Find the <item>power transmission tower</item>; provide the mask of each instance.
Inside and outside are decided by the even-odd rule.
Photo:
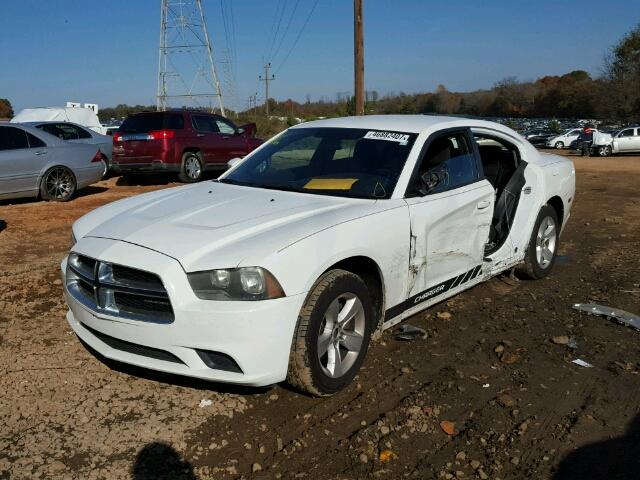
[[[258,79],[265,82],[265,107],[266,117],[269,118],[269,82],[276,80],[274,75],[269,76],[268,72],[271,67],[271,63],[268,63],[263,67],[265,71],[264,78],[261,74]]]
[[[221,114],[225,115],[223,97],[214,62],[214,57],[202,7],[201,0],[161,0],[161,15],[157,97],[157,108],[160,112],[168,108],[173,100],[179,100],[182,107],[187,102],[199,107],[210,105],[213,98],[217,98]]]
[[[354,72],[355,94],[355,115],[364,115],[364,56],[363,33],[363,25],[362,8],[363,0],[354,0]]]
[[[257,98],[257,93],[249,96],[249,108],[252,112],[253,117],[254,121],[256,120],[256,116]]]

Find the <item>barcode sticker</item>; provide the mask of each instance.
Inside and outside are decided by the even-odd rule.
[[[408,134],[404,134],[395,132],[377,131],[368,131],[363,138],[368,139],[373,139],[389,141],[397,142],[401,145],[407,145],[410,137]]]

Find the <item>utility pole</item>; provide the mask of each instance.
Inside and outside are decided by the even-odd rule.
[[[263,66],[265,71],[264,78],[261,74],[258,79],[265,82],[265,107],[266,117],[269,118],[269,82],[275,80],[275,76],[273,75],[269,76],[268,70],[272,67],[270,62]]]
[[[363,0],[354,0],[354,66],[355,88],[355,116],[364,115],[364,56],[363,33],[363,18],[362,14],[363,4]]]

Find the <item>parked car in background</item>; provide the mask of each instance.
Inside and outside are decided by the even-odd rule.
[[[416,313],[519,264],[529,278],[541,278],[551,273],[558,250],[560,234],[569,218],[575,192],[574,164],[562,156],[540,153],[515,131],[493,122],[460,118],[414,115],[373,115],[314,121],[293,126],[254,151],[214,181],[147,193],[104,206],[77,220],[71,229],[76,242],[62,264],[68,323],[82,341],[108,358],[160,371],[222,382],[259,386],[287,380],[296,387],[313,395],[330,395],[350,384],[363,363],[372,332],[389,328]]]
[[[72,198],[76,191],[101,179],[104,171],[105,163],[96,145],[71,143],[29,125],[19,124],[0,123],[0,198],[39,197],[46,200],[66,201]]]
[[[255,137],[255,123],[238,127],[230,120],[221,116],[203,112],[187,110],[139,113],[128,116],[113,136],[113,154],[112,167],[114,171],[124,173],[133,172],[154,171],[177,172],[182,182],[196,182],[202,179],[204,171],[215,169],[226,169],[228,160],[238,157],[243,157],[260,145],[263,141]]]
[[[76,124],[68,122],[26,122],[25,125],[29,125],[44,131],[61,139],[73,143],[80,143],[93,145],[97,146],[103,156],[105,163],[105,168],[104,175],[110,167],[113,146],[112,137],[100,134],[94,131]]]
[[[613,154],[626,153],[636,153],[640,152],[640,127],[627,127],[611,134],[601,133],[594,136],[592,148],[592,155],[605,156]]]
[[[523,136],[533,145],[539,147],[547,146],[546,145],[548,141],[551,137],[555,136],[551,131],[543,129],[538,129],[536,130],[531,130],[523,132]]]
[[[119,130],[119,126],[105,126],[106,130],[105,134],[109,136],[113,136],[113,134]]]
[[[547,146],[553,148],[560,149],[564,148],[568,148],[573,141],[577,139],[582,130],[581,128],[574,128],[568,130],[561,134],[552,137],[547,140]]]

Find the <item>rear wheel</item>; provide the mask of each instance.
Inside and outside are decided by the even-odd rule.
[[[64,202],[70,200],[76,192],[77,184],[76,179],[72,171],[66,167],[62,166],[56,166],[48,170],[43,176],[40,187],[40,192],[41,198],[47,200]]]
[[[536,221],[526,254],[524,267],[520,270],[530,279],[539,279],[548,275],[551,271],[555,262],[559,244],[559,221],[555,210],[550,205],[545,205],[540,211]]]
[[[559,142],[556,142],[554,146],[556,149],[560,149],[564,148],[564,143],[561,141],[557,141]]]
[[[336,269],[328,272],[320,277],[310,292],[300,313],[294,336],[290,357],[287,381],[296,388],[316,396],[325,396],[333,394],[348,385],[358,372],[367,352],[374,315],[370,295],[365,283],[359,276],[347,271]]]
[[[200,181],[203,176],[203,167],[200,155],[194,152],[186,152],[183,156],[181,169],[179,175],[180,181],[187,183],[192,183]]]

